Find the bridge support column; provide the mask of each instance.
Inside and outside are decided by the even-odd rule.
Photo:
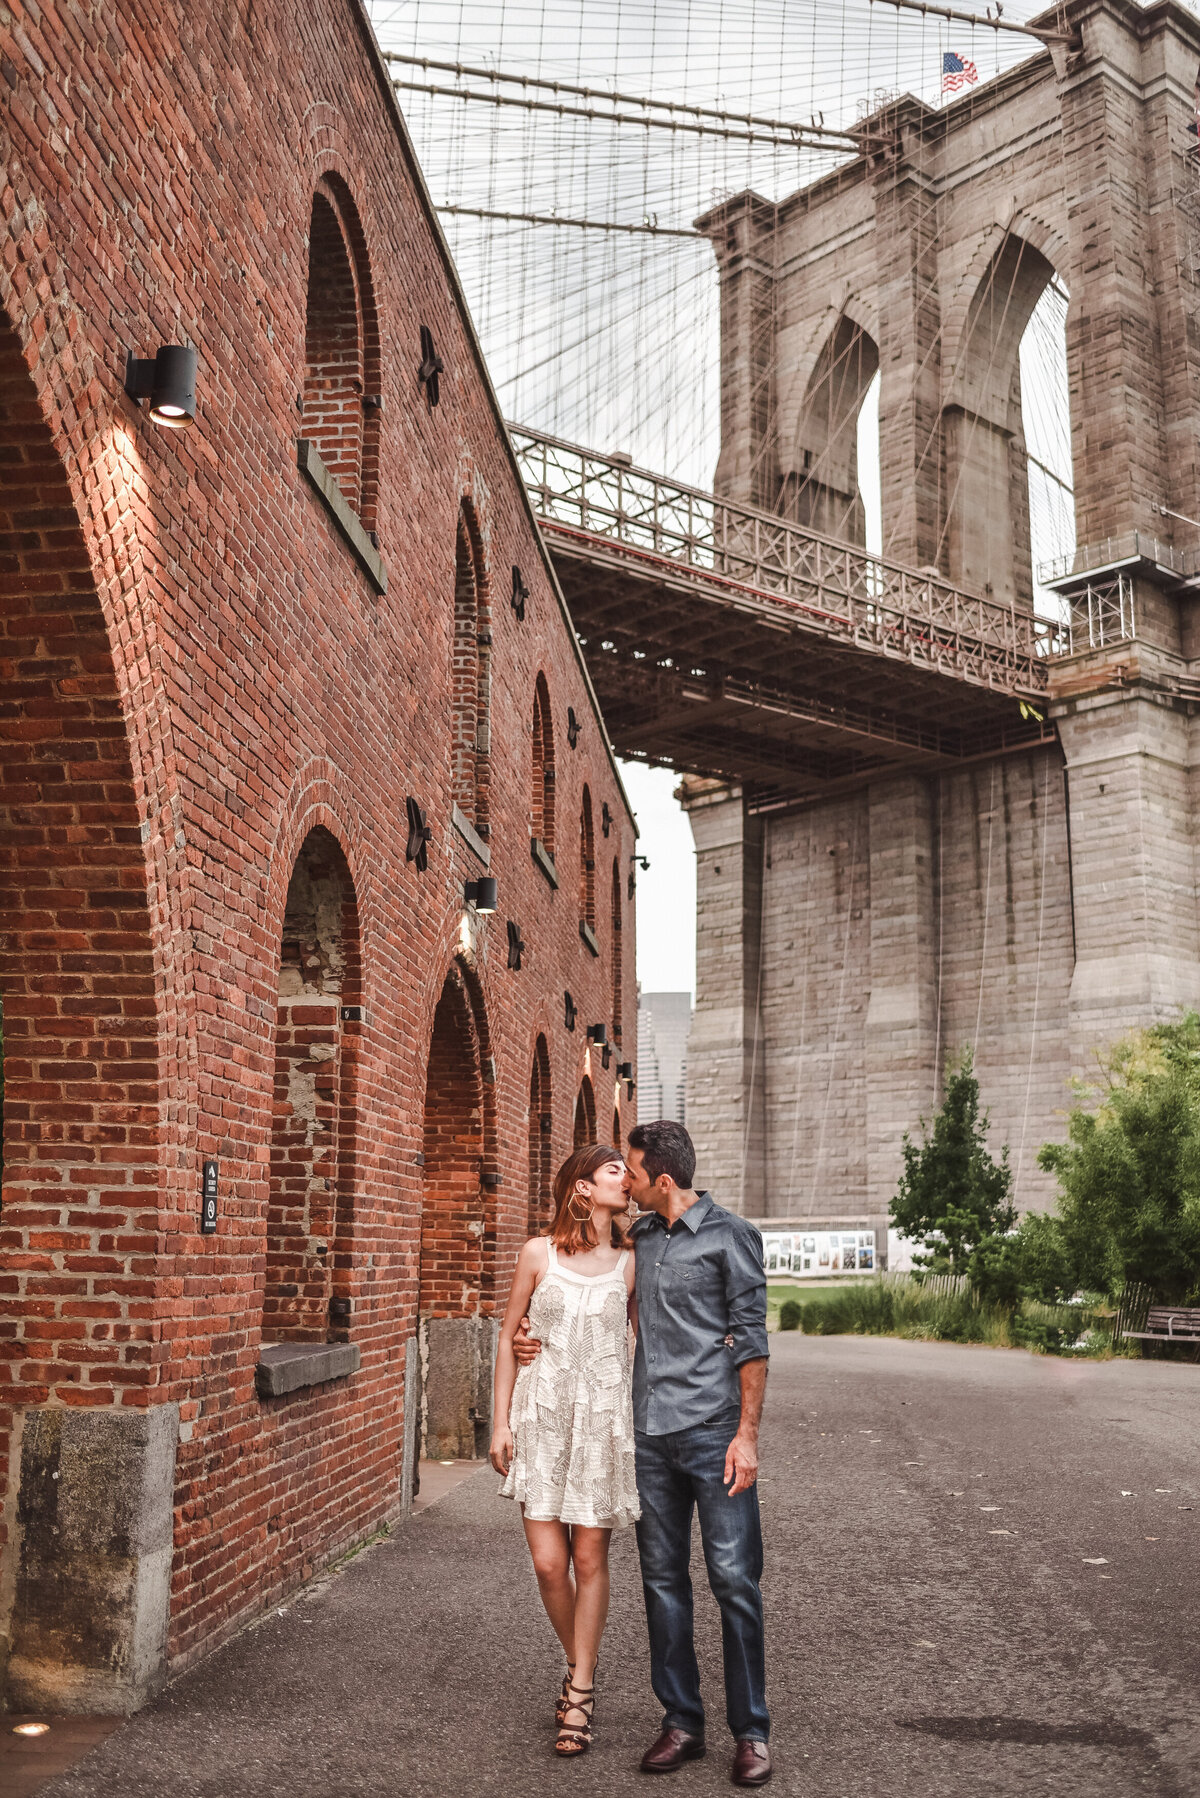
[[[867,1111],[867,1210],[886,1217],[900,1172],[902,1134],[915,1128],[918,1117],[931,1113],[936,1092],[937,966],[934,829],[930,791],[923,779],[904,777],[873,783],[869,790],[870,917],[870,990],[865,1029]]]
[[[1092,1053],[1132,1028],[1176,1016],[1181,1008],[1200,1005],[1200,940],[1193,841],[1197,758],[1189,718],[1170,706],[1160,688],[1136,675],[1130,689],[1089,694],[1053,707],[1067,762],[1075,961],[1069,1008],[1072,1060],[1077,1075],[1092,1072]]]
[[[745,1215],[759,1216],[765,1213],[765,1045],[762,1038],[760,978],[762,941],[763,823],[747,813],[739,788],[720,787],[693,792],[686,803],[697,851],[697,991],[688,1051],[686,1118],[698,1153],[697,1179],[724,1205]]]

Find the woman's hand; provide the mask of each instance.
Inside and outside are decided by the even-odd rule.
[[[514,1447],[511,1430],[506,1426],[498,1427],[494,1431],[489,1453],[490,1462],[495,1471],[502,1475],[507,1475],[513,1459]]]

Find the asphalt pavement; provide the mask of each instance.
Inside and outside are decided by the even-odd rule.
[[[1074,1362],[957,1345],[776,1335],[762,1448],[769,1670],[778,1792],[806,1798],[1189,1798],[1200,1791],[1200,1579],[1195,1541],[1200,1511],[1200,1367],[1159,1362]],[[607,1798],[656,1789],[636,1767],[661,1718],[651,1693],[633,1533],[615,1537],[612,1618],[598,1674],[597,1744],[580,1762],[558,1763],[550,1750],[560,1658],[538,1603],[517,1514],[485,1467],[333,1576],[301,1593],[171,1685],[159,1700],[43,1789],[44,1798],[434,1798],[446,1795]],[[730,1741],[724,1725],[717,1617],[698,1566],[697,1624],[709,1711],[709,1758],[657,1783],[680,1798],[727,1792]]]

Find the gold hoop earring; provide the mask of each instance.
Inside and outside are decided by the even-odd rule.
[[[577,1189],[571,1196],[567,1205],[568,1214],[573,1220],[582,1223],[591,1223],[594,1213],[594,1203]],[[586,1212],[582,1215],[575,1209],[576,1205],[582,1199],[587,1206]]]

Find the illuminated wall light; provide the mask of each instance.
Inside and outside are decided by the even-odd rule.
[[[152,421],[165,428],[184,429],[195,420],[197,355],[196,349],[180,345],[168,345],[160,348],[153,359],[137,358],[132,351],[128,353],[124,386],[126,394],[138,405],[144,398],[150,401],[149,414]]]

